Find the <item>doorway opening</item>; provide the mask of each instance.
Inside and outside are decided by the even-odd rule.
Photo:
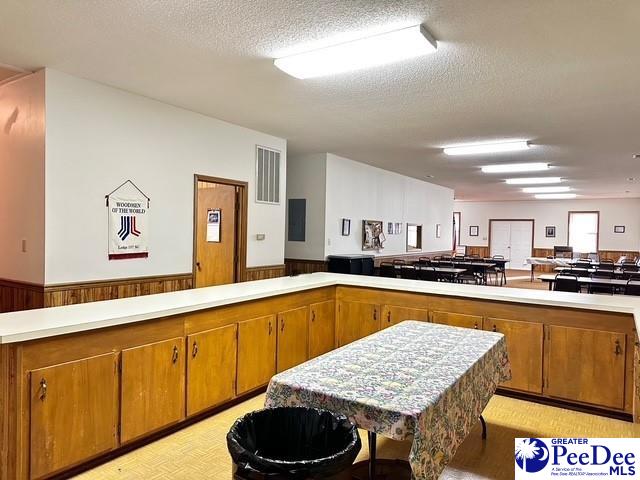
[[[246,267],[247,221],[247,196],[248,184],[245,182],[195,174],[194,179],[194,219],[193,272],[195,288],[239,282],[243,280]]]

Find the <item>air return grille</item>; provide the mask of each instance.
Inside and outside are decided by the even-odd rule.
[[[280,204],[280,152],[263,147],[257,145],[256,178],[257,176],[256,197],[256,201],[261,203]]]

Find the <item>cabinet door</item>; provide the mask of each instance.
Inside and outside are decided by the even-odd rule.
[[[185,371],[184,338],[180,337],[122,351],[121,398],[121,442],[127,442],[177,422],[185,417]]]
[[[397,324],[407,320],[428,321],[428,310],[424,309],[413,308],[391,305],[384,305],[382,309],[381,328],[386,328]]]
[[[277,324],[278,328],[277,339],[277,371],[280,372],[288,369],[305,362],[308,358],[308,326],[309,310],[306,306],[279,313],[277,317]]]
[[[483,316],[465,314],[437,311],[433,311],[431,314],[431,321],[435,323],[459,327],[478,329],[482,329],[483,321]]]
[[[335,349],[335,326],[336,322],[335,307],[335,301],[329,300],[330,301],[321,302],[310,305],[309,340],[309,358],[314,358]]]
[[[512,379],[501,386],[533,393],[542,393],[542,375],[543,325],[538,323],[491,318],[487,318],[484,324],[485,329],[499,332],[505,334],[512,374]]]
[[[115,352],[36,370],[30,371],[30,478],[39,478],[79,463],[99,454],[109,451],[117,446],[117,414],[118,410],[117,395],[117,357]]]
[[[274,314],[245,321],[238,323],[238,354],[237,377],[237,391],[238,395],[267,384],[276,371],[276,319]]]
[[[338,346],[342,346],[369,335],[380,330],[380,305],[361,302],[347,301],[338,301],[338,308],[337,339]]]
[[[233,324],[188,336],[187,347],[187,415],[191,415],[212,407],[234,398],[235,394],[237,347],[237,325]]]
[[[626,342],[625,334],[577,328],[556,326],[549,326],[546,345],[547,359],[547,384],[544,392],[551,396],[590,403],[602,406],[622,409],[624,405]]]

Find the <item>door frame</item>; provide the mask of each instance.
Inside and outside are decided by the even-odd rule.
[[[497,221],[506,221],[510,222],[517,221],[524,221],[531,222],[532,227],[531,244],[531,256],[533,256],[533,252],[535,248],[534,242],[535,236],[535,219],[503,219],[499,218],[497,219],[489,219],[488,243],[489,255],[491,257],[491,232],[492,222]]]
[[[197,244],[198,181],[228,185],[236,187],[238,194],[238,204],[236,210],[236,217],[235,248],[236,256],[234,268],[234,283],[245,281],[246,275],[247,237],[248,197],[248,182],[222,178],[198,174],[194,174],[193,242],[192,263],[192,281],[195,289],[196,276]]]

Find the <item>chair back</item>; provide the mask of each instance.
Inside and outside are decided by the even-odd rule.
[[[627,281],[627,284],[624,291],[625,296],[626,295],[636,295],[636,296],[640,295],[640,278],[632,278]]]
[[[405,261],[401,259],[393,259],[392,263],[395,265],[405,265]]]
[[[592,262],[598,262],[599,260],[599,256],[597,252],[593,252],[588,254],[588,259]]]
[[[574,263],[574,265],[575,268],[581,268],[588,269],[592,267],[592,266],[590,261],[583,261],[581,260]]]
[[[576,275],[562,274],[557,274],[555,278],[554,291],[572,292],[576,293],[580,292],[580,286],[578,282],[578,278]]]
[[[453,257],[452,256],[447,254],[448,255],[442,255],[441,259],[444,260],[452,260]]]
[[[418,271],[416,267],[412,265],[403,265],[400,270],[401,278],[406,279],[413,279],[413,280],[417,279],[417,273]]]
[[[601,260],[599,263],[598,269],[601,270],[609,270],[613,271],[615,266],[613,260],[607,259],[609,260]]]
[[[590,277],[592,278],[601,279],[611,279],[615,276],[614,275],[612,270],[603,269],[605,270],[599,269],[598,268],[595,272],[591,273]]]
[[[428,257],[419,257],[418,263],[425,265],[429,265],[431,263],[431,259]]]
[[[635,262],[629,261],[624,261],[621,266],[623,270],[628,271],[638,271],[638,266]]]
[[[396,269],[393,263],[387,262],[382,262],[380,265],[380,276],[383,277],[392,278],[396,278],[397,274]]]
[[[503,260],[506,258],[502,255],[493,255],[491,258],[494,260]]]
[[[439,277],[437,272],[434,267],[430,267],[420,267],[418,270],[418,279],[426,281],[438,281]]]

